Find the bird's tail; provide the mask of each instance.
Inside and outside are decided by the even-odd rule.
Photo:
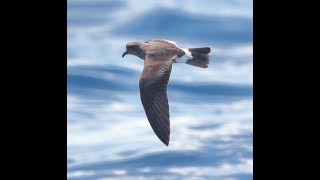
[[[186,53],[184,59],[185,59],[184,63],[203,68],[207,68],[209,63],[209,54],[211,50],[209,47],[203,47],[201,48],[191,48],[183,49],[185,52]]]

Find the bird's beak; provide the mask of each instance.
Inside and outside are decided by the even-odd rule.
[[[127,53],[127,51],[125,51],[122,55],[123,58]]]

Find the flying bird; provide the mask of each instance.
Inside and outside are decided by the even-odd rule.
[[[211,50],[209,47],[195,48],[179,48],[175,42],[161,39],[156,39],[154,40],[148,40],[144,42],[131,42],[126,45],[126,49],[121,57],[123,57],[127,54],[134,55],[144,60],[144,67],[139,81],[140,97],[148,120],[153,130],[159,139],[167,146],[169,145],[170,135],[170,120],[169,107],[167,93],[167,87],[169,80],[173,63],[184,63],[198,67],[207,68],[209,63],[209,54]]]

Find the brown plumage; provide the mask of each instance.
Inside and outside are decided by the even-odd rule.
[[[147,117],[152,128],[157,136],[165,145],[169,146],[170,134],[170,120],[169,107],[167,93],[167,87],[169,80],[173,63],[180,63],[180,62],[203,68],[208,67],[210,49],[209,47],[201,48],[193,48],[183,49],[178,47],[174,42],[166,40],[149,40],[144,42],[131,42],[126,45],[126,50],[121,57],[123,57],[127,54],[132,54],[144,60],[144,67],[139,81],[140,95],[143,106]]]

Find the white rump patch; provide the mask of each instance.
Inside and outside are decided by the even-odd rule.
[[[178,46],[175,42],[168,40],[164,40],[167,41],[169,43],[170,43],[178,47]]]
[[[187,49],[181,48],[185,53],[185,55],[181,57],[176,59],[176,62],[179,63],[184,63],[188,60],[189,60],[193,58],[191,52]]]

